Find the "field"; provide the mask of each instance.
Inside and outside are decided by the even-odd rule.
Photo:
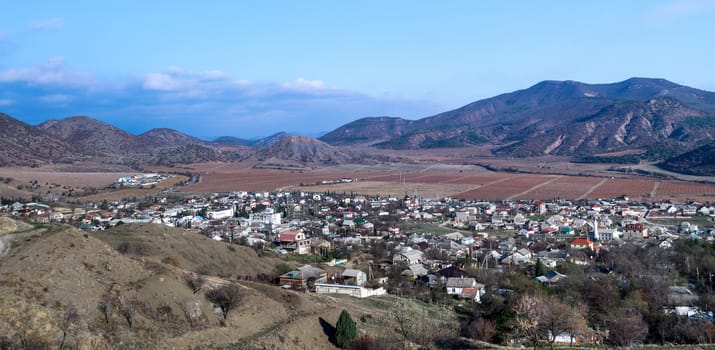
[[[515,173],[489,171],[477,166],[424,162],[401,163],[375,165],[343,165],[300,170],[253,169],[252,164],[240,163],[202,163],[173,168],[165,167],[147,167],[149,171],[200,175],[199,183],[181,187],[172,187],[188,178],[182,175],[171,178],[157,185],[155,189],[126,189],[115,191],[103,191],[81,199],[93,201],[139,197],[167,189],[183,192],[284,191],[355,193],[369,195],[397,196],[417,194],[426,198],[448,197],[475,200],[585,199],[608,198],[625,195],[635,199],[654,200],[683,200],[712,201],[715,196],[715,184],[633,177],[589,176]],[[28,183],[36,180],[40,187],[32,190],[32,193],[44,193],[48,190],[63,191],[69,187],[78,189],[103,188],[112,183],[119,177],[134,174],[115,169],[105,172],[82,172],[51,168],[1,168],[0,177],[13,179],[12,184],[0,186],[0,194],[10,197],[20,197],[23,192],[18,192],[15,188],[23,184],[28,192]],[[330,183],[342,178],[352,179],[352,183]],[[62,187],[45,186],[45,184],[58,184]]]
[[[37,181],[41,183],[58,184],[77,188],[84,187],[102,187],[113,184],[119,177],[138,174],[135,172],[87,172],[65,171],[59,171],[54,168],[28,168],[24,167],[10,168],[0,168],[0,177],[11,178],[20,182],[24,182]]]
[[[477,167],[454,166],[453,171],[444,171],[449,165],[432,166],[428,164],[412,164],[407,172],[395,167],[365,166],[349,166],[325,167],[302,171],[253,169],[242,164],[196,164],[186,170],[201,174],[201,182],[185,187],[180,191],[197,192],[260,191],[289,190],[312,192],[356,193],[370,195],[398,196],[415,193],[426,198],[452,197],[472,200],[567,199],[571,200],[605,198],[625,195],[635,199],[659,200],[664,199],[709,201],[715,197],[715,185],[689,182],[641,178],[617,178],[609,177],[513,173],[485,171]],[[357,180],[351,183],[317,184],[322,181],[331,181],[342,178]]]

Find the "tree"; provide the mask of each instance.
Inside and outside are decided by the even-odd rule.
[[[608,336],[606,340],[611,344],[618,346],[630,346],[635,342],[642,342],[646,337],[648,333],[648,326],[644,321],[641,315],[635,312],[632,312],[622,316],[612,318],[608,325]]]
[[[347,348],[350,342],[354,339],[358,337],[358,333],[356,324],[347,311],[343,309],[336,324],[336,333],[335,337],[336,341],[336,345],[342,348]]]
[[[546,267],[541,260],[542,259],[537,258],[536,264],[535,267],[535,275],[536,277],[544,275],[547,271],[547,269]]]
[[[496,324],[494,321],[481,317],[479,317],[467,323],[463,329],[463,335],[470,338],[488,342],[496,335]]]
[[[221,310],[224,321],[226,320],[229,313],[239,305],[243,297],[243,294],[240,286],[232,283],[233,284],[228,284],[218,287],[206,292],[206,296],[210,301],[218,306]]]

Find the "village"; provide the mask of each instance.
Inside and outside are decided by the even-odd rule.
[[[135,201],[106,201],[75,206],[27,202],[2,203],[0,214],[39,224],[69,224],[98,235],[105,229],[125,224],[155,224],[183,228],[229,244],[239,244],[285,259],[286,267],[273,282],[283,288],[304,292],[342,294],[363,298],[387,294],[419,298],[449,305],[478,305],[489,295],[506,296],[524,291],[510,279],[498,276],[527,276],[526,281],[554,290],[567,281],[574,267],[593,273],[614,274],[616,270],[604,270],[603,258],[612,250],[632,246],[660,251],[671,250],[676,242],[686,240],[711,241],[715,240],[715,203],[635,202],[624,196],[608,199],[572,201],[468,201],[449,198],[428,199],[415,195],[381,197],[352,194],[297,192],[237,192],[200,195],[161,193]],[[664,311],[692,320],[713,320],[712,312],[701,307],[695,284],[701,281],[681,280],[681,284],[669,284]],[[583,332],[556,335],[554,340],[565,343],[599,341]],[[712,273],[708,272],[707,288],[712,288]]]

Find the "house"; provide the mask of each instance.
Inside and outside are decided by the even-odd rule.
[[[533,255],[529,250],[525,248],[521,248],[505,258],[502,261],[503,264],[511,265],[530,264],[532,259]]]
[[[343,282],[348,285],[363,286],[367,283],[367,275],[363,271],[355,269],[346,269],[342,274]]]
[[[642,239],[647,238],[648,232],[648,228],[642,223],[629,223],[631,224],[626,224],[624,230],[623,234],[623,238],[627,240],[638,239]]]
[[[280,233],[278,239],[285,249],[292,250],[299,254],[308,254],[311,250],[311,240],[306,238],[304,233],[301,231],[292,230],[288,230]]]
[[[304,233],[302,231],[292,230],[286,230],[288,231],[284,231],[279,234],[279,238],[278,240],[282,243],[293,243],[300,240],[304,240],[306,238]]]
[[[414,250],[408,247],[408,248],[404,249],[400,252],[395,253],[393,257],[393,263],[403,263],[408,265],[421,264],[424,260],[424,253],[418,250]]]
[[[542,276],[538,276],[534,279],[545,285],[553,285],[557,283],[559,281],[567,277],[567,276],[556,271],[552,270],[553,271],[549,271]]]
[[[585,249],[594,250],[595,244],[594,246],[594,242],[588,239],[582,238],[577,238],[572,241],[570,245],[572,249]]]
[[[400,275],[406,276],[411,279],[416,279],[423,276],[426,276],[428,273],[427,269],[421,264],[414,264],[409,266],[408,267],[408,268],[402,271]]]
[[[282,286],[289,286],[294,289],[307,288],[309,281],[320,282],[326,282],[327,278],[327,273],[325,270],[308,265],[304,265],[304,266],[280,276],[279,279],[279,284]]]
[[[476,282],[475,278],[461,277],[449,277],[446,283],[447,293],[450,295],[454,295],[460,298],[469,299],[479,302],[481,297],[485,292],[485,286]]]

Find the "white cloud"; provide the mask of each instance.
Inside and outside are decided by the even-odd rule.
[[[301,77],[291,82],[281,84],[282,87],[286,89],[291,90],[303,92],[319,91],[325,89],[325,85],[323,81],[319,80],[309,80]]]
[[[14,104],[14,101],[10,99],[0,99],[0,107],[10,106],[10,105]]]
[[[644,18],[646,22],[655,25],[666,25],[684,18],[699,15],[710,11],[715,8],[715,3],[702,0],[677,0],[659,5],[644,14]]]
[[[143,87],[148,90],[169,91],[174,91],[182,87],[182,83],[174,78],[170,75],[165,73],[150,73],[145,76],[143,84]]]
[[[38,21],[31,22],[29,25],[30,28],[38,30],[53,30],[61,28],[64,24],[64,18],[55,17],[50,19]]]
[[[62,105],[66,104],[74,99],[72,96],[64,94],[53,94],[51,95],[47,95],[39,97],[39,100],[44,103],[51,104],[55,104]]]
[[[61,85],[73,87],[85,86],[86,87],[92,85],[95,81],[94,77],[87,73],[69,70],[64,63],[64,59],[60,57],[55,57],[42,64],[28,67],[11,69],[0,72],[0,82],[12,83],[13,82],[21,82],[33,85]]]
[[[188,71],[180,67],[173,66],[160,73],[151,73],[144,76],[143,87],[148,90],[165,91],[179,91],[194,90],[190,92],[195,95],[201,90],[207,90],[210,88],[205,85],[231,81],[230,77],[225,73],[219,70],[211,70],[199,72],[194,72]],[[238,85],[243,85],[240,80]]]

